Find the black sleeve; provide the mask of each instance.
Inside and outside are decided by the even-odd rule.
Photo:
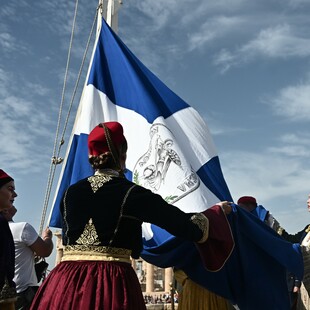
[[[168,203],[159,195],[152,193],[151,191],[139,186],[135,186],[128,197],[124,211],[124,215],[130,216],[138,219],[142,221],[154,224],[166,230],[170,233],[178,237],[193,241],[197,241],[201,240],[203,233],[199,227],[190,220],[195,213],[185,213],[176,207]]]
[[[293,243],[301,243],[302,239],[301,241],[303,234],[304,236],[304,230],[297,232],[299,233],[294,234],[290,234],[284,230],[283,230],[281,234],[281,235],[285,240],[290,242]]]

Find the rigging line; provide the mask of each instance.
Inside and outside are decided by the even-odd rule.
[[[53,157],[53,160],[56,161],[58,160],[61,148],[63,144],[65,134],[69,120],[70,115],[75,97],[79,84],[86,58],[89,49],[91,38],[92,38],[97,19],[98,13],[98,11],[101,7],[101,5],[98,5],[91,29],[86,46],[80,67],[78,74],[78,77],[76,82],[75,85],[71,99],[63,130],[61,138],[61,142],[59,145],[57,155]],[[48,189],[47,200],[46,198],[46,203],[44,207],[42,215],[42,219],[44,219],[43,224],[41,225],[43,230],[43,225],[45,220],[46,214],[47,209],[51,191],[52,184],[54,179],[56,166],[57,164],[58,163],[54,162],[52,175],[50,185]]]
[[[69,108],[68,113],[66,118],[62,135],[62,140],[63,142],[67,126],[69,121],[69,117],[72,109],[73,103],[79,84],[82,73],[82,70],[84,66],[86,58],[88,52],[91,39],[96,24],[98,13],[97,13],[100,7],[101,6],[98,6],[96,12],[95,17],[93,22],[88,40],[86,46],[84,53],[79,71],[78,76],[73,92],[71,99]],[[59,154],[58,152],[58,154],[57,157]]]
[[[68,72],[71,56],[71,51],[75,28],[78,5],[79,0],[76,0],[75,7],[73,22],[72,27],[68,53],[67,57],[67,61],[64,80],[62,92],[60,108],[58,118],[56,133],[54,144],[52,161],[51,162],[46,192],[44,202],[39,233],[41,235],[43,231],[43,227],[45,219],[47,206],[47,202],[48,192],[51,190],[47,190],[51,187],[52,184],[51,175],[53,171],[53,175],[55,174],[56,164],[55,162],[56,158],[55,156],[56,152],[58,138],[61,119],[62,112],[64,101],[64,96],[66,88],[67,80],[68,76]],[[62,140],[60,144],[64,144]]]

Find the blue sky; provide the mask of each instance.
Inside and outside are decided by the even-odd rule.
[[[234,0],[201,1],[175,0],[123,0],[119,15],[119,36],[144,64],[148,67],[174,91],[201,114],[210,128],[220,159],[225,178],[235,201],[242,195],[252,195],[273,214],[288,231],[293,233],[302,229],[310,220],[306,205],[307,196],[310,191],[309,149],[310,141],[310,2],[306,0],[262,0],[258,1]],[[0,167],[15,178],[18,197],[15,202],[18,209],[15,221],[29,221],[38,230],[40,222],[54,142],[75,4],[73,1],[48,1],[2,0],[0,10],[0,128],[1,142]],[[97,0],[79,0],[76,33],[73,42],[73,48],[64,107],[66,113],[81,60],[97,6]],[[76,99],[66,136],[70,134],[78,101]],[[64,155],[66,143],[61,151]]]

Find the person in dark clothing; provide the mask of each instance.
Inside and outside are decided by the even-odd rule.
[[[308,309],[310,305],[310,301],[309,294],[300,280],[290,273],[288,273],[288,288],[290,293],[290,297],[292,302],[292,308],[290,309],[304,308]],[[306,225],[305,228],[294,234],[289,234],[284,228],[280,227],[278,233],[286,240],[293,243],[299,243],[305,246],[309,246],[310,225]],[[307,201],[307,208],[310,212],[310,194]]]
[[[17,195],[15,191],[15,186],[13,178],[8,175],[7,173],[0,169],[0,310],[10,310],[15,309],[16,292],[15,285],[13,281],[14,274],[15,254],[14,242],[9,226],[8,222],[5,218],[1,213],[2,211],[13,207],[14,200]]]
[[[304,236],[303,230],[295,235],[290,235],[282,228],[277,220],[273,216],[269,211],[262,206],[257,204],[256,198],[251,196],[244,196],[239,198],[237,204],[244,209],[256,216],[274,230],[280,234],[282,233],[282,237],[289,241],[293,243],[300,243],[302,239],[298,239]],[[301,281],[297,279],[295,275],[290,272],[287,272],[287,282],[290,301],[291,306],[291,310],[295,310],[296,308],[299,289],[301,285]]]

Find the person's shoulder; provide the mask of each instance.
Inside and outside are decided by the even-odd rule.
[[[13,237],[20,242],[24,243],[28,246],[31,246],[37,239],[39,235],[38,234],[36,230],[30,223],[26,222],[10,222],[10,227]]]
[[[89,189],[89,183],[88,179],[89,177],[82,179],[73,184],[70,185],[67,189],[64,194],[65,195],[69,193],[71,194],[74,193],[74,194],[79,193],[84,194],[82,193],[86,192],[84,191]]]
[[[27,226],[25,225],[29,223],[25,222],[18,222],[10,221],[9,223],[10,227],[18,228],[20,227],[24,227]]]
[[[129,180],[125,177],[115,177],[117,178],[113,178],[113,180],[111,184],[118,187],[118,188],[126,191],[130,190],[131,192],[138,193],[146,193],[151,192],[150,190],[138,184],[133,182],[134,181]]]
[[[88,181],[91,176],[89,176],[87,177],[82,179],[73,184],[72,183],[69,187],[69,189],[82,186],[85,184],[89,183],[89,181]]]
[[[110,184],[114,187],[116,186],[117,188],[125,190],[129,190],[131,187],[136,188],[140,187],[140,186],[124,177],[115,177],[109,182],[111,182]]]
[[[133,186],[137,188],[145,188],[139,185],[140,184],[134,183],[134,182],[130,180],[125,177],[116,177],[115,180],[115,182],[120,183],[126,186],[132,187]]]
[[[38,235],[38,234],[35,229],[30,223],[26,222],[9,222],[9,225],[12,232],[19,232],[23,234],[25,234]]]
[[[153,192],[149,189],[139,184],[134,183],[130,181],[128,181],[128,188],[131,188],[132,186],[132,191],[135,195],[140,196],[147,197],[151,196],[153,199],[157,199],[158,198],[162,199],[162,197],[158,194]]]
[[[134,186],[132,185],[138,186],[139,186],[139,185],[124,177],[119,177],[115,179],[118,180],[120,182],[125,183],[123,184],[128,184],[130,186]]]

